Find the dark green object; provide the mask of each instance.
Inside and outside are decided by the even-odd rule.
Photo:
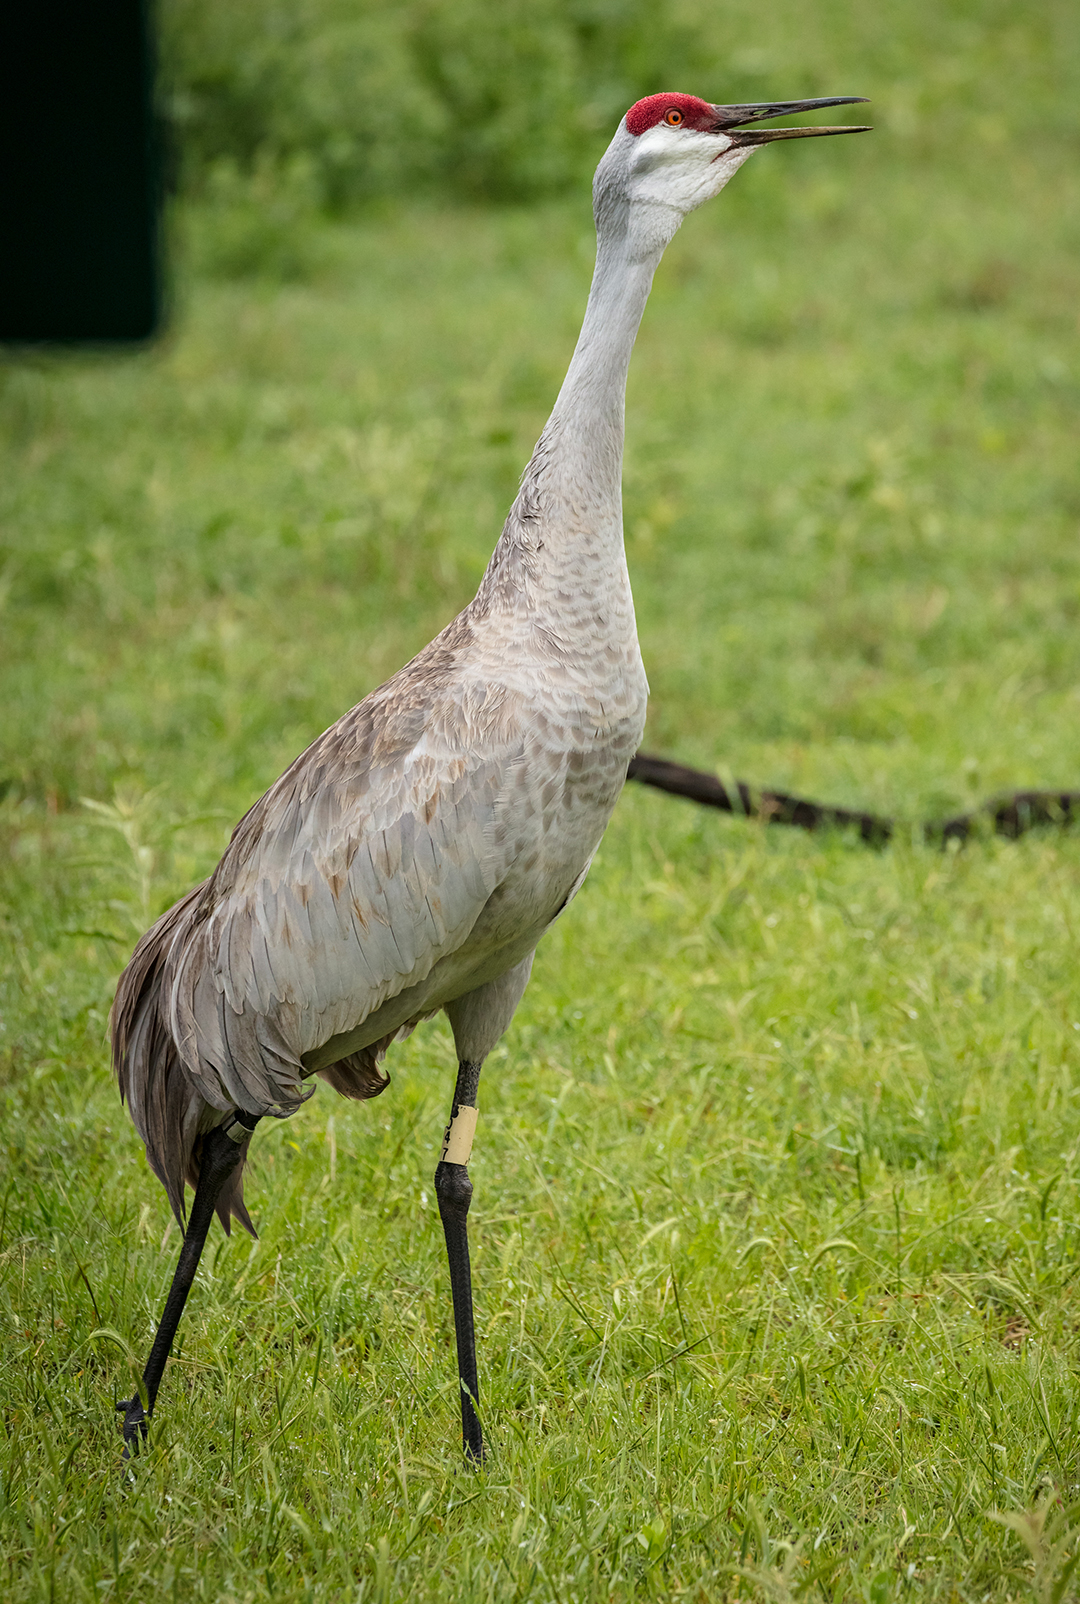
[[[159,144],[154,117],[152,36],[147,6],[140,0],[24,0],[20,3],[0,7],[0,340],[23,342],[144,341],[157,331],[161,317]]]

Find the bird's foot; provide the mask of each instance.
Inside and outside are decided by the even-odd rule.
[[[122,1430],[125,1445],[123,1455],[126,1460],[138,1455],[141,1442],[148,1437],[148,1418],[138,1394],[130,1399],[118,1401],[115,1406],[117,1412],[124,1415]]]

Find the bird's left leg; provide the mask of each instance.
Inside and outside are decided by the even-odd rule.
[[[178,1262],[162,1316],[143,1375],[146,1398],[145,1410],[138,1392],[132,1399],[117,1402],[117,1410],[124,1414],[123,1431],[126,1457],[138,1452],[140,1438],[147,1435],[147,1420],[152,1412],[171,1347],[192,1285],[218,1198],[226,1181],[241,1160],[243,1143],[255,1128],[257,1116],[239,1113],[204,1136],[199,1169],[199,1177]]]
[[[464,1061],[460,1062],[450,1121],[445,1133],[441,1158],[435,1173],[435,1188],[445,1236],[453,1301],[460,1390],[463,1445],[466,1457],[478,1465],[485,1457],[482,1430],[477,1410],[478,1386],[471,1275],[467,1228],[467,1218],[473,1191],[467,1170],[477,1118],[477,1100],[481,1063]]]

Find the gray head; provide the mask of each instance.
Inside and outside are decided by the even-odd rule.
[[[850,125],[822,127],[764,128],[747,126],[766,120],[831,106],[864,103],[864,97],[835,97],[792,102],[718,106],[687,94],[667,93],[650,96],[636,103],[625,116],[598,167],[594,182],[594,209],[600,234],[630,232],[632,256],[645,256],[663,248],[687,214],[717,194],[757,147],[776,140],[868,131],[865,127]]]

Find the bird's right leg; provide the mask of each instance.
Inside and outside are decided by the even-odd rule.
[[[476,1406],[478,1399],[477,1366],[467,1219],[473,1189],[467,1170],[477,1118],[477,1097],[481,1063],[460,1062],[450,1121],[445,1133],[441,1159],[435,1172],[435,1188],[445,1236],[453,1301],[460,1390],[463,1445],[466,1458],[479,1465],[485,1457],[482,1430]]]
[[[241,1160],[242,1144],[255,1128],[258,1116],[237,1113],[232,1120],[205,1134],[200,1161],[199,1178],[176,1269],[161,1319],[143,1375],[143,1381],[147,1400],[145,1410],[139,1394],[117,1403],[117,1410],[123,1414],[124,1458],[138,1452],[140,1437],[144,1438],[170,1351],[198,1265],[217,1201],[224,1184]]]

